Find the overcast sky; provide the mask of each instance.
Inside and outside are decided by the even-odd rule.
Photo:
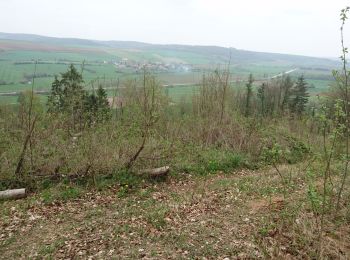
[[[350,0],[97,0],[0,0],[0,32],[27,33],[61,37],[72,37],[105,40],[129,40],[153,43],[170,43],[204,45],[217,45],[248,50],[272,52],[328,57],[336,57],[340,56],[339,31],[340,24],[339,17],[339,10],[350,4]],[[347,39],[346,43],[350,43],[350,20],[346,29]]]

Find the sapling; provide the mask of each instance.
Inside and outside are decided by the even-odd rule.
[[[344,109],[345,115],[345,142],[346,146],[345,157],[345,162],[341,185],[338,192],[336,207],[338,211],[340,207],[340,201],[348,173],[349,163],[349,127],[350,129],[349,120],[349,92],[348,88],[350,72],[347,67],[347,58],[348,48],[344,44],[344,29],[345,23],[348,18],[348,14],[350,9],[350,7],[347,7],[341,10],[341,20],[342,22],[340,30],[341,34],[341,39],[342,53],[341,57],[342,63],[342,77],[339,77],[337,73],[334,73],[336,80],[344,93],[343,98]]]

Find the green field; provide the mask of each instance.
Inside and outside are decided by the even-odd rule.
[[[308,82],[312,85],[311,94],[316,94],[326,90],[332,81],[331,70],[337,69],[338,63],[332,60],[308,57],[279,54],[260,53],[212,46],[158,45],[133,42],[103,42],[75,39],[66,39],[38,37],[11,40],[12,35],[5,35],[0,32],[0,104],[7,104],[16,103],[17,98],[12,96],[3,96],[2,93],[26,91],[32,89],[46,91],[50,89],[54,76],[66,71],[69,64],[74,63],[79,69],[84,62],[83,78],[88,89],[97,84],[102,84],[107,87],[114,87],[118,79],[121,83],[127,79],[140,77],[142,64],[155,64],[159,67],[149,69],[162,84],[170,85],[166,93],[175,100],[180,100],[183,96],[190,97],[195,89],[192,85],[199,83],[203,74],[218,68],[224,69],[229,61],[229,56],[231,52],[230,69],[233,81],[241,81],[246,79],[251,72],[256,80],[263,79],[297,68],[296,72],[291,73],[292,78],[304,73]],[[117,65],[123,60],[127,60],[127,65],[122,66]],[[191,69],[183,70],[178,68],[185,65]],[[36,76],[34,85],[31,84],[34,72]],[[188,86],[171,86],[177,84],[188,84]]]

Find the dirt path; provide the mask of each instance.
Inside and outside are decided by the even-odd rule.
[[[278,179],[273,172],[257,172],[241,171],[227,175],[217,175],[203,178],[191,177],[181,181],[170,180],[166,183],[161,183],[150,185],[122,198],[118,197],[113,189],[103,193],[90,193],[79,199],[47,205],[35,198],[14,202],[3,203],[0,224],[0,259],[48,258],[65,259],[79,258],[84,259],[125,259],[130,258],[161,259],[247,259],[264,258],[278,250],[275,254],[288,258],[306,257],[305,248],[310,245],[305,237],[304,246],[298,246],[298,242],[286,240],[284,232],[273,225],[279,223],[278,215],[287,207],[281,194],[268,192],[267,187],[279,189]]]

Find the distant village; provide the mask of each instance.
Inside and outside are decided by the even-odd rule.
[[[131,60],[127,58],[123,58],[118,60],[112,60],[106,61],[96,60],[86,61],[84,62],[85,66],[107,65],[113,65],[118,70],[130,70],[137,73],[142,71],[145,66],[149,71],[157,72],[190,72],[196,70],[192,64],[188,64],[179,62],[174,62],[168,63],[156,61],[153,62],[149,61],[137,61]],[[14,65],[39,64],[49,64],[68,65],[72,64],[76,65],[80,65],[83,63],[79,61],[74,61],[65,59],[45,60],[38,60],[30,59],[32,60],[17,61],[13,62]],[[94,73],[97,72],[90,68],[85,67],[84,70]]]
[[[159,72],[189,72],[193,69],[192,65],[188,64],[180,63],[174,63],[154,62],[146,61],[142,62],[138,62],[130,60],[128,58],[124,58],[118,61],[112,61],[108,62],[106,61],[103,63],[113,64],[116,68],[121,70],[126,69],[130,69],[136,71],[134,72],[139,72],[143,70],[144,66],[145,67],[149,70]]]
[[[134,73],[141,73],[145,67],[150,71],[157,73],[167,72],[178,73],[182,73],[199,71],[197,67],[196,69],[193,65],[179,62],[177,64],[176,62],[168,63],[156,61],[137,61],[131,60],[127,58],[123,58],[116,60],[92,60],[84,62],[74,61],[65,59],[45,60],[36,60],[32,59],[30,60],[16,61],[12,63],[17,66],[30,64],[51,65],[67,65],[73,64],[77,66],[84,64],[84,71],[92,73],[98,72],[92,66],[97,66],[110,65],[114,66],[117,72],[121,72],[128,71]],[[31,84],[33,79],[34,75],[29,73],[23,73],[23,79],[17,83],[24,84]],[[42,72],[35,74],[35,78],[44,78],[53,77],[54,73]],[[16,82],[7,82],[3,80],[0,80],[0,85],[12,85]]]

